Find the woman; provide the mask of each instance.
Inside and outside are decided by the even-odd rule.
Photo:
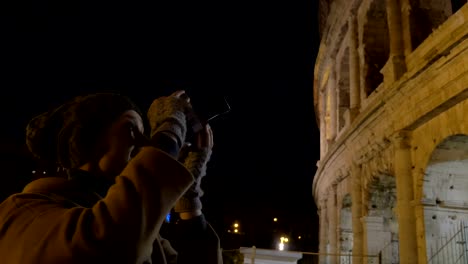
[[[0,205],[0,250],[1,262],[10,264],[49,263],[222,263],[218,237],[205,220],[201,211],[201,197],[200,181],[204,175],[213,145],[212,132],[209,126],[197,134],[197,139],[191,148],[184,148],[184,155],[179,155],[187,133],[187,116],[193,115],[189,100],[182,90],[169,96],[156,99],[152,104],[147,114],[151,130],[148,141],[143,135],[143,121],[139,111],[131,101],[124,97],[114,94],[100,94],[78,97],[54,110],[43,114],[31,120],[26,130],[28,147],[37,158],[66,169],[69,177],[52,177],[36,180],[26,186],[22,193],[12,195]],[[166,215],[175,207],[181,219],[174,228],[170,243],[159,236]]]

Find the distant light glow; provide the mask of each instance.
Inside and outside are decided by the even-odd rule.
[[[168,214],[166,216],[166,222],[168,222],[169,224],[171,217],[171,216],[172,215]]]
[[[238,222],[237,224],[236,222],[234,225],[235,228],[238,228],[239,226]]]
[[[234,232],[237,233],[238,233],[238,229],[234,229]]]
[[[278,248],[281,252],[282,251],[284,250],[284,243],[279,243]]]
[[[279,220],[276,218],[274,218],[273,221],[276,222]]]
[[[298,239],[301,239],[301,236],[298,236]]]

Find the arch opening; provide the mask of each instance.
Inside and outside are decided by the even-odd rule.
[[[447,138],[434,149],[425,172],[423,190],[424,219],[427,256],[429,260],[436,252],[441,250],[443,242],[451,239],[463,228],[464,222],[468,221],[468,135],[455,135]],[[458,246],[454,245],[454,250],[459,251]]]
[[[340,218],[340,240],[341,262],[339,263],[350,263],[351,258],[345,255],[352,255],[353,244],[352,221],[352,202],[350,194],[347,194],[343,197]]]
[[[386,63],[389,57],[390,48],[389,45],[389,36],[385,1],[372,1],[369,9],[366,14],[366,22],[363,29],[363,40],[364,63],[362,71],[366,96],[369,96],[383,81],[383,74],[380,72]]]
[[[369,197],[367,207],[367,215],[365,218],[365,225],[367,236],[367,247],[369,255],[381,255],[383,263],[399,263],[399,253],[398,222],[395,214],[396,198],[396,185],[394,176],[390,175],[381,175],[373,181],[368,189]]]
[[[346,126],[347,120],[346,114],[350,107],[350,95],[349,72],[349,49],[347,46],[340,61],[339,75],[338,78],[338,131],[340,131]]]

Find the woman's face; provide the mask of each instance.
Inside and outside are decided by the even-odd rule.
[[[106,151],[103,157],[100,161],[99,167],[104,173],[116,176],[121,173],[136,151],[138,147],[138,140],[144,132],[144,127],[142,118],[135,110],[128,110],[121,115],[110,127],[106,139]]]

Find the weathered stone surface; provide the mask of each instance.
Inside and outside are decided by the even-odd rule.
[[[381,252],[388,263],[425,263],[431,256],[431,248],[458,228],[461,220],[468,220],[468,108],[468,3],[456,11],[448,1],[336,0],[320,4],[327,7],[322,14],[322,39],[315,67],[314,101],[321,132],[321,155],[312,189],[315,199],[319,205],[321,226],[320,249],[321,253],[353,253],[353,263],[373,262],[372,255]],[[321,263],[337,263],[343,258],[321,257]],[[431,22],[424,25],[415,22],[421,16]]]

